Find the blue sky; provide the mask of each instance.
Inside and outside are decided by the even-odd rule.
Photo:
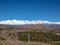
[[[55,21],[60,22],[60,0],[0,0],[0,21],[5,20],[11,20],[15,19],[20,20],[42,20]]]

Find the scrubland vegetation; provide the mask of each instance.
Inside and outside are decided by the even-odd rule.
[[[29,41],[35,41],[47,43],[51,42],[49,43],[56,42],[57,42],[60,41],[60,35],[58,35],[46,32],[47,33],[41,32],[37,32],[33,31],[35,32],[18,32],[17,34],[19,38],[18,39],[18,40],[27,41],[28,41],[28,37],[29,39]],[[28,36],[29,33],[29,38]],[[59,42],[59,43],[60,43],[60,42]]]

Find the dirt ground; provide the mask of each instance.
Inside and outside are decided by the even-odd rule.
[[[16,41],[0,41],[0,45],[52,45],[50,44],[43,43],[37,42],[29,42],[28,44],[28,42]]]

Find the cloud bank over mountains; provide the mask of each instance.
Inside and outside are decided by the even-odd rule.
[[[19,25],[30,24],[60,24],[60,22],[52,22],[41,20],[36,20],[38,21],[32,20],[33,21],[25,20],[7,20],[3,21],[0,21],[0,24],[4,24],[11,25]]]

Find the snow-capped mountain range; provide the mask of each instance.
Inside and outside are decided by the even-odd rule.
[[[25,20],[7,20],[3,21],[0,21],[0,24],[4,24],[11,25],[19,25],[30,24],[60,24],[60,22],[52,22],[41,20],[36,20],[38,21],[32,20],[33,21]]]

